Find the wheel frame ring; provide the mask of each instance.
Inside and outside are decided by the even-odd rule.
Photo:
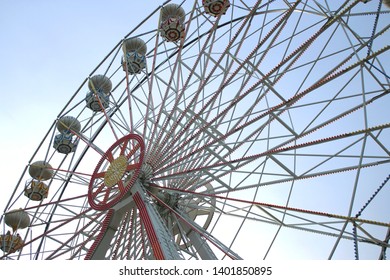
[[[111,208],[124,198],[134,184],[138,178],[140,173],[143,162],[145,151],[145,146],[143,138],[139,135],[135,134],[129,134],[115,141],[106,152],[102,156],[95,168],[88,186],[88,202],[91,207],[96,210],[102,211],[107,210]],[[127,182],[123,187],[123,191],[119,191],[119,193],[114,195],[114,197],[109,197],[107,200],[109,201],[101,201],[96,204],[96,196],[102,192],[100,191],[94,192],[95,186],[95,182],[99,177],[98,175],[102,166],[104,162],[108,160],[108,155],[121,144],[129,141],[134,140],[140,145],[131,149],[131,157],[136,152],[134,151],[140,149],[137,161],[134,165],[133,173],[131,174],[131,178],[128,180],[123,180],[124,174],[121,177],[117,182],[121,181],[122,183]],[[106,190],[111,192],[112,186],[108,186],[104,183],[104,187],[110,188]],[[126,167],[130,166],[128,162]]]

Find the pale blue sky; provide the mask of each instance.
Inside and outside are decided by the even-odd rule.
[[[153,5],[136,5],[137,1],[116,0],[112,1],[105,0],[53,0],[0,0],[0,38],[1,45],[0,58],[1,64],[0,71],[1,83],[0,92],[2,108],[0,112],[0,123],[1,131],[0,150],[3,159],[0,163],[0,170],[2,178],[2,194],[0,198],[0,206],[2,210],[16,184],[23,169],[37,146],[62,108],[85,78],[114,45],[118,42],[137,24],[163,2],[154,1]]]

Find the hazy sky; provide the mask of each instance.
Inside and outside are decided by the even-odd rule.
[[[0,59],[1,63],[0,72],[0,92],[2,108],[0,112],[0,125],[1,131],[0,150],[2,157],[0,164],[0,171],[2,179],[0,201],[0,206],[2,211],[23,170],[37,146],[62,108],[81,83],[98,63],[112,48],[122,38],[137,24],[164,1],[153,1],[153,5],[129,5],[129,1],[123,0],[108,1],[100,0],[71,1],[67,0],[39,0],[35,1],[25,0],[0,0],[0,40],[1,44]]]

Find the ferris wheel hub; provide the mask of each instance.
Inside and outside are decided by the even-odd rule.
[[[144,163],[141,168],[139,179],[141,183],[144,187],[150,187],[150,183],[153,176],[154,169],[153,168],[149,163]]]
[[[175,208],[177,207],[179,200],[179,195],[172,193],[163,191],[159,191],[156,195],[157,199],[158,197],[157,206],[158,212],[163,216],[166,214],[170,213],[170,208],[176,209]],[[167,205],[168,207],[165,206]]]
[[[122,178],[125,173],[127,166],[127,160],[126,156],[122,155],[112,161],[104,177],[104,182],[106,186],[111,187],[117,184]]]
[[[142,137],[136,134],[128,134],[115,142],[102,157],[95,169],[89,184],[88,195],[88,200],[90,205],[93,209],[101,211],[109,209],[126,197],[130,189],[137,180],[138,180],[143,161],[145,145]]]

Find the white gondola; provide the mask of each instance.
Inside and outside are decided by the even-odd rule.
[[[17,231],[18,229],[22,229],[28,227],[30,223],[30,218],[26,211],[22,209],[17,209],[9,211],[5,215],[4,220],[7,225],[13,229],[13,232]]]
[[[185,37],[185,28],[184,24],[185,18],[185,13],[184,9],[180,6],[176,4],[168,4],[161,9],[161,15],[160,34],[166,41],[171,42],[175,42]]]
[[[81,126],[79,122],[76,118],[69,116],[64,116],[59,119],[57,123],[57,129],[61,134],[56,135],[54,139],[53,146],[59,153],[67,154],[75,151],[77,144],[77,139],[74,139],[74,134],[80,132]]]
[[[109,107],[110,101],[109,96],[112,88],[112,84],[111,80],[107,77],[103,75],[95,75],[90,78],[88,84],[89,91],[85,97],[86,105],[88,108],[95,112],[98,112]]]
[[[39,181],[44,181],[48,180],[52,178],[53,174],[52,166],[48,163],[44,161],[37,161],[33,163],[32,163],[29,168],[29,173],[32,178]]]
[[[122,64],[123,70],[132,75],[141,73],[142,70],[146,68],[146,54],[147,50],[146,43],[142,39],[136,38],[130,38],[123,41],[122,48],[124,53],[124,57],[122,60]]]
[[[43,181],[46,181],[52,178],[54,173],[50,164],[44,161],[36,161],[30,165],[29,169],[29,173],[32,178],[26,182],[26,185],[24,191],[24,195],[30,199],[34,201],[41,201],[48,196],[49,188]]]
[[[203,0],[202,3],[204,7],[205,13],[209,14],[216,17],[222,14],[226,14],[227,11],[230,6],[230,1],[228,0]]]

